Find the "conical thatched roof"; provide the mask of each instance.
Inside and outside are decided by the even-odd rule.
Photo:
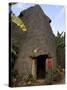
[[[30,73],[32,68],[32,59],[29,57],[34,55],[36,56],[44,54],[46,54],[50,53],[54,60],[56,60],[56,50],[55,41],[55,37],[53,33],[50,25],[50,21],[51,21],[48,16],[46,16],[39,5],[36,5],[36,6],[29,8],[26,10],[22,12],[21,13],[19,17],[23,20],[25,25],[26,25],[27,31],[25,36],[23,45],[21,47],[17,61],[15,67],[15,69],[17,69],[19,73],[25,73],[23,72],[28,73]]]

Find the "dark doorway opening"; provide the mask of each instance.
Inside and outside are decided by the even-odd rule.
[[[46,58],[49,56],[47,55],[40,55],[36,57],[37,61],[37,79],[41,79],[45,78],[46,74]]]

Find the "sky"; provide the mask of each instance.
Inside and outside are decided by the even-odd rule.
[[[65,10],[64,6],[55,5],[41,4],[40,5],[45,14],[50,18],[52,22],[51,21],[51,26],[54,34],[57,35],[57,31],[61,32],[60,33],[64,31],[65,31]],[[30,7],[35,5],[36,4],[28,3],[19,3],[14,5],[13,4],[12,9],[13,13],[17,16],[21,13],[20,12]]]

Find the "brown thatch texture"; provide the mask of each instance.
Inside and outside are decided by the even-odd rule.
[[[41,6],[36,5],[36,6],[30,8],[22,12],[19,17],[21,17],[21,18],[24,22],[27,28],[27,31],[23,38],[25,40],[23,40],[24,42],[21,47],[21,49],[19,53],[19,55],[15,66],[15,70],[16,68],[20,74],[23,73],[27,73],[25,74],[30,73],[32,72],[32,59],[29,57],[32,56],[35,54],[36,55],[35,56],[43,54],[47,54],[50,53],[53,58],[54,61],[56,61],[56,50],[55,37],[53,33],[49,22],[50,22],[50,20],[44,13],[40,7]],[[35,49],[37,49],[37,52],[35,53],[34,52]]]

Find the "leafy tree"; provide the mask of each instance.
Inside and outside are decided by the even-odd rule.
[[[65,47],[65,32],[60,33],[58,32],[57,31],[56,41],[57,47]],[[64,34],[64,35],[63,36],[63,34]]]
[[[57,49],[56,47],[57,53],[57,63],[63,68],[65,68],[65,32],[60,33],[58,32],[57,31],[56,41],[56,45]]]

